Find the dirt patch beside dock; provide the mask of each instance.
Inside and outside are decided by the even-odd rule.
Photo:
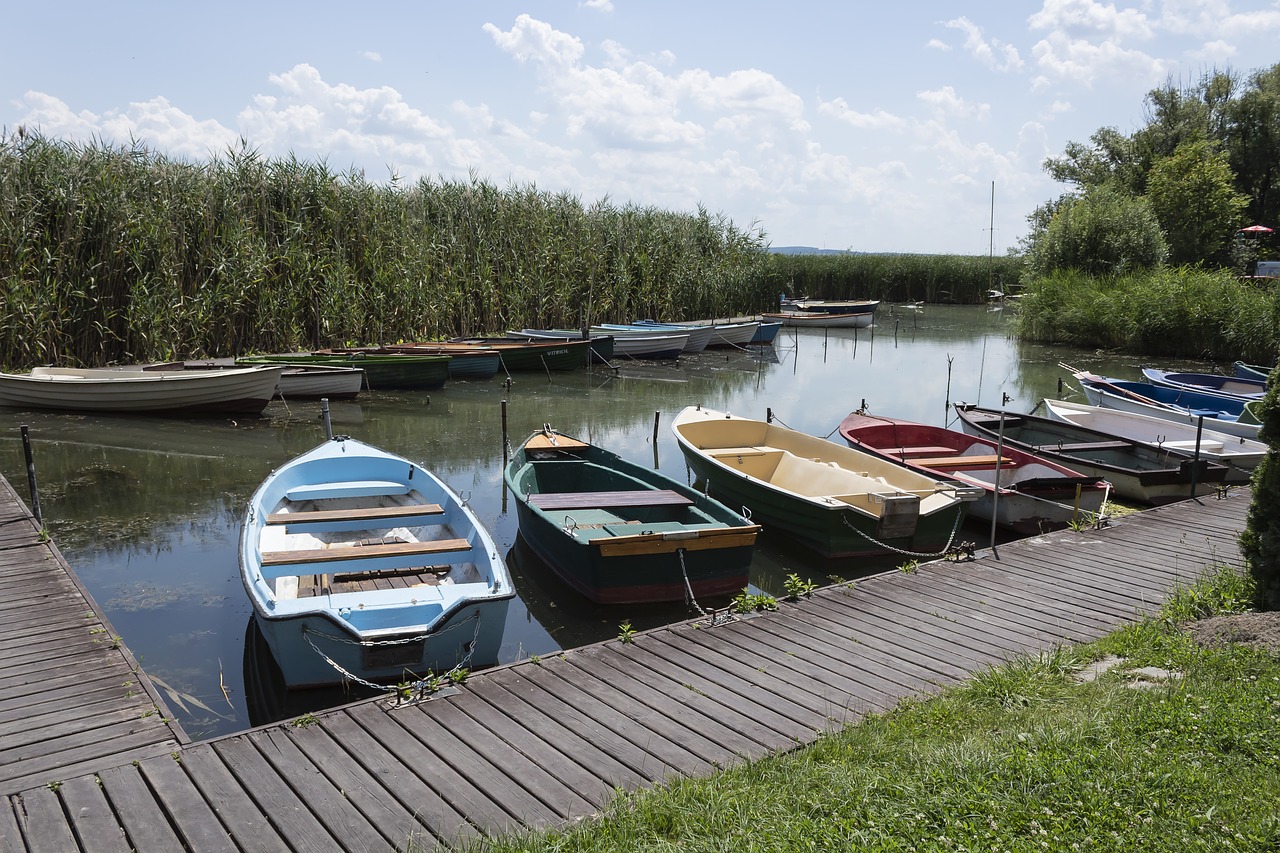
[[[1280,610],[1218,616],[1181,624],[1180,629],[1191,635],[1200,645],[1213,645],[1231,642],[1250,645],[1280,653]]]

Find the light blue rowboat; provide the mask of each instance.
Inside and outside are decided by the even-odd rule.
[[[496,663],[513,588],[507,569],[491,537],[457,495],[429,471],[408,460],[348,437],[338,436],[293,459],[267,477],[252,496],[241,528],[240,565],[242,580],[262,632],[291,689],[358,680],[373,682],[412,681],[457,667],[472,669]]]

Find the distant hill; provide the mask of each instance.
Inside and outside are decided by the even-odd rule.
[[[799,246],[787,246],[785,247],[770,247],[769,251],[773,253],[782,254],[866,254],[862,252],[855,252],[851,250],[835,249],[825,249],[813,247]]]

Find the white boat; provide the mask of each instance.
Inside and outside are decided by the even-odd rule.
[[[252,496],[241,528],[240,575],[262,632],[290,688],[317,686],[357,679],[372,682],[409,682],[456,668],[473,668],[496,664],[514,587],[497,547],[470,509],[441,480],[411,461],[341,435],[293,459],[267,477]]]
[[[714,347],[725,346],[744,347],[751,342],[760,324],[759,319],[739,322],[712,324],[713,332],[709,346]]]
[[[364,373],[363,368],[300,363],[296,364],[284,364],[277,389],[277,396],[286,400],[308,398],[348,399],[356,396],[364,385]],[[236,363],[229,359],[216,360],[195,360],[146,364],[139,368],[148,372],[171,372],[225,370],[236,368]]]
[[[649,320],[638,320],[633,326],[645,327],[652,333],[678,332],[685,331],[689,332],[690,337],[685,349],[685,353],[692,354],[703,351],[711,342],[713,329],[710,325],[666,323]]]
[[[1185,422],[1194,425],[1202,418],[1208,428],[1246,438],[1257,439],[1259,425],[1240,421],[1239,416],[1243,411],[1244,401],[1236,399],[1138,382],[1100,377],[1087,372],[1076,372],[1075,376],[1079,381],[1086,398],[1091,405],[1131,412],[1161,419]]]
[[[612,356],[642,359],[674,359],[683,353],[689,337],[688,332],[677,332],[661,334],[618,335],[600,330],[591,330],[590,337],[594,340],[599,337],[612,339]],[[508,332],[508,336],[513,335],[527,338],[556,340],[577,339],[581,337],[580,333],[571,330],[549,329],[532,329],[527,328],[516,332]]]
[[[598,324],[591,327],[592,331],[622,337],[641,337],[670,334],[688,334],[682,354],[693,354],[703,351],[711,341],[712,331],[710,327],[681,326],[643,322],[632,324]]]
[[[284,368],[278,366],[248,366],[240,368],[212,371],[147,371],[140,368],[71,368],[37,367],[28,374],[0,373],[0,405],[26,409],[47,409],[83,412],[182,416],[224,414],[259,415],[275,395]]]
[[[1186,457],[1195,457],[1197,450],[1197,425],[1183,420],[1174,420],[1113,408],[1054,400],[1043,400],[1048,417],[1128,440],[1139,442]],[[1205,426],[1199,435],[1199,457],[1228,465],[1227,484],[1248,482],[1251,473],[1267,452],[1267,444],[1216,429],[1217,424],[1206,419]]]
[[[827,313],[804,311],[785,311],[783,312],[767,313],[760,315],[766,320],[780,322],[783,326],[797,328],[867,328],[873,323],[874,313]]]
[[[879,300],[816,300],[803,297],[789,298],[784,295],[780,298],[780,311],[784,313],[791,312],[837,313],[863,314],[873,313],[879,304]]]

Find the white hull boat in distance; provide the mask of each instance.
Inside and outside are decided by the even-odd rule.
[[[28,374],[0,374],[0,405],[16,408],[123,414],[179,416],[219,415],[226,414],[259,415],[275,395],[284,368],[277,366],[252,366],[218,371],[148,371],[138,368],[71,368],[37,367]]]
[[[359,680],[374,683],[416,681],[438,672],[496,664],[514,586],[495,544],[468,507],[440,480],[416,463],[345,436],[337,436],[283,465],[266,478],[250,500],[241,531],[240,566],[242,580],[262,632],[291,689]]]
[[[1197,455],[1197,425],[1180,420],[1171,420],[1118,409],[1054,400],[1044,400],[1046,415],[1051,418],[1153,446],[1165,451],[1192,458]],[[1207,419],[1199,435],[1199,457],[1227,465],[1229,469],[1225,482],[1229,484],[1247,483],[1253,471],[1267,452],[1267,445],[1256,440],[1223,432],[1215,428],[1218,424]]]
[[[866,328],[873,324],[874,313],[828,313],[801,311],[784,311],[786,312],[766,313],[761,315],[765,320],[781,322],[783,326],[794,328]]]
[[[300,363],[296,364],[283,364],[283,371],[280,375],[276,396],[285,400],[307,398],[349,399],[356,397],[364,385],[364,372],[362,368]],[[142,365],[140,369],[150,372],[169,372],[225,370],[248,366],[252,363],[237,364],[233,359],[221,360],[168,362]]]

